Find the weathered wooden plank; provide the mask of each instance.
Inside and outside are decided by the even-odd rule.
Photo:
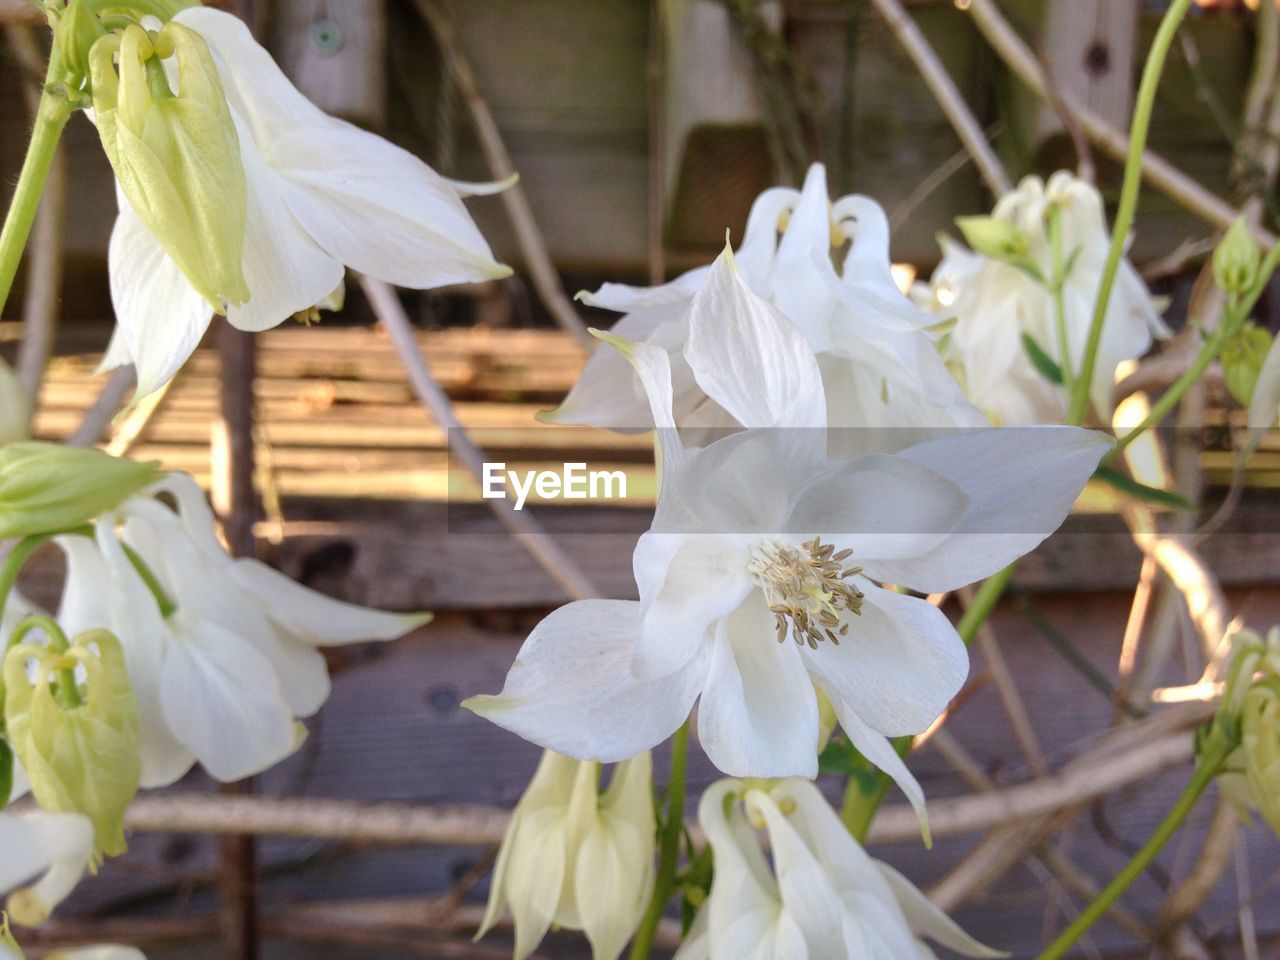
[[[380,127],[384,118],[386,95],[386,77],[384,67],[387,27],[384,0],[344,0],[339,4],[326,0],[293,0],[278,7],[276,46],[282,68],[308,97],[325,111],[369,126]]]

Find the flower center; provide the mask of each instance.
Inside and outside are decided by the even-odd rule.
[[[778,642],[782,643],[790,632],[797,644],[816,649],[824,639],[839,645],[839,638],[847,635],[849,624],[840,620],[843,611],[860,616],[864,594],[846,580],[862,571],[860,567],[844,565],[853,552],[850,548],[836,552],[833,544],[825,544],[817,536],[795,547],[777,543],[763,545],[756,549],[748,566],[749,572],[762,589],[775,620]]]

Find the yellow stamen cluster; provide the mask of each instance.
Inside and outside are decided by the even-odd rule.
[[[815,649],[825,639],[836,645],[848,633],[849,622],[841,622],[842,611],[860,615],[864,594],[846,580],[862,571],[860,567],[846,567],[845,562],[853,553],[849,548],[836,552],[833,544],[824,544],[816,537],[795,547],[779,544],[772,544],[758,548],[748,569],[764,591],[770,610],[774,615],[778,642],[782,643],[790,632],[797,644]]]

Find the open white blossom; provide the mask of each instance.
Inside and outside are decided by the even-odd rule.
[[[968,249],[952,240],[943,240],[943,257],[926,291],[916,299],[933,309],[939,320],[956,320],[948,336],[946,356],[956,369],[970,399],[1001,426],[1062,422],[1066,415],[1067,391],[1046,379],[1033,365],[1022,339],[1025,334],[1054,362],[1062,366],[1053,297],[1044,281],[1053,276],[1054,261],[1049,229],[1050,208],[1057,209],[1062,260],[1070,267],[1063,288],[1065,331],[1071,370],[1079,372],[1110,240],[1101,196],[1093,185],[1061,170],[1046,182],[1031,175],[998,201],[991,219],[1012,226],[1025,243],[1026,257],[1042,279],[1015,265]],[[1122,361],[1143,356],[1156,338],[1170,335],[1152,297],[1131,263],[1122,259],[1107,311],[1089,395],[1104,420],[1109,420],[1116,366]]]
[[[968,674],[967,650],[944,614],[926,601],[879,585],[891,583],[930,593],[951,590],[992,574],[1034,547],[1059,525],[1110,443],[1099,434],[1069,427],[961,431],[890,454],[873,453],[847,460],[827,459],[823,386],[812,351],[795,325],[745,287],[726,254],[693,301],[686,357],[715,401],[747,428],[694,451],[681,445],[673,416],[669,354],[658,347],[609,338],[635,366],[657,422],[664,477],[653,528],[641,538],[633,559],[640,601],[586,600],[563,606],[538,625],[520,650],[501,694],[469,700],[472,710],[540,745],[581,759],[619,761],[671,736],[699,700],[697,728],[701,744],[718,768],[734,777],[816,776],[819,708],[815,685],[827,694],[851,743],[898,782],[920,809],[923,795],[887,738],[923,732],[945,708]]]
[[[199,34],[211,49],[237,132],[249,194],[242,267],[250,298],[240,306],[227,305],[227,319],[240,330],[261,331],[325,302],[342,283],[346,266],[398,286],[423,289],[508,276],[510,269],[498,263],[460,200],[468,188],[444,179],[410,153],[373,134],[324,113],[299,92],[236,16],[200,5],[183,10],[174,20]],[[165,252],[122,194],[118,194],[120,213],[111,238],[109,254],[112,296],[119,326],[103,368],[133,362],[137,366],[140,397],[165,383],[191,354],[210,322],[212,308]]]
[[[576,761],[547,750],[514,813],[496,861],[488,907],[477,939],[489,930],[507,907],[514,916],[516,934],[515,959],[522,960],[534,951],[552,925],[584,931],[596,960],[615,960],[634,933],[645,910],[654,883],[655,825],[651,756],[648,751],[618,764],[603,795],[599,791],[600,764]]]
[[[327,699],[331,684],[320,647],[399,637],[427,620],[425,616],[382,613],[331,599],[299,585],[257,560],[230,558],[217,539],[213,515],[198,485],[186,474],[169,474],[145,495],[131,498],[95,523],[96,538],[64,537],[58,541],[68,558],[68,576],[58,620],[70,635],[101,626],[114,632],[123,645],[141,720],[142,786],[153,787],[173,783],[197,761],[218,780],[231,781],[258,773],[291,754],[301,740],[296,718],[313,715]],[[135,560],[153,576],[170,609],[163,609]],[[176,511],[157,498],[171,497]]]
[[[77,814],[37,811],[21,813],[0,812],[0,894],[9,893],[6,910],[16,922],[27,927],[43,923],[76,886],[90,865],[95,850],[94,829],[88,818]]]
[[[732,780],[712,784],[699,803],[699,819],[714,853],[714,878],[707,902],[701,907],[689,936],[676,955],[676,960],[845,960],[937,960],[925,937],[966,957],[992,958],[1006,956],[972,939],[895,869],[870,857],[848,832],[816,787],[806,780],[789,779],[767,789]],[[766,830],[773,861],[770,865],[758,835]]]
[[[888,220],[879,205],[865,196],[847,196],[832,204],[828,197],[824,167],[814,163],[801,191],[775,187],[760,195],[751,211],[744,239],[736,257],[743,282],[795,324],[816,361],[825,391],[828,421],[833,428],[986,426],[986,420],[967,400],[942,361],[926,328],[937,321],[901,294],[890,272]],[[654,289],[609,284],[582,298],[591,305],[627,313],[610,331],[621,337],[662,348],[668,354],[673,391],[673,417],[688,439],[700,436],[693,431],[738,426],[732,414],[715,401],[701,371],[690,364],[690,315],[693,297],[709,279],[711,267],[701,267]],[[653,426],[645,393],[620,353],[598,349],[562,405],[544,419],[618,429],[646,429]],[[875,443],[868,438],[856,438],[854,430],[832,431],[832,452],[848,456],[848,444]],[[847,242],[848,248],[838,273],[832,259]],[[707,335],[730,337],[727,328]]]

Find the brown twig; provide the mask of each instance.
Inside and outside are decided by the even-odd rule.
[[[585,351],[591,352],[596,345],[585,324],[565,293],[522,185],[517,180],[501,193],[501,198],[510,219],[532,280],[541,300],[557,324],[575,338]],[[512,179],[516,173],[512,160],[489,106],[480,92],[475,75],[455,39],[451,27],[435,0],[414,0],[415,8],[432,33],[474,122],[480,145],[494,179],[501,182]]]

